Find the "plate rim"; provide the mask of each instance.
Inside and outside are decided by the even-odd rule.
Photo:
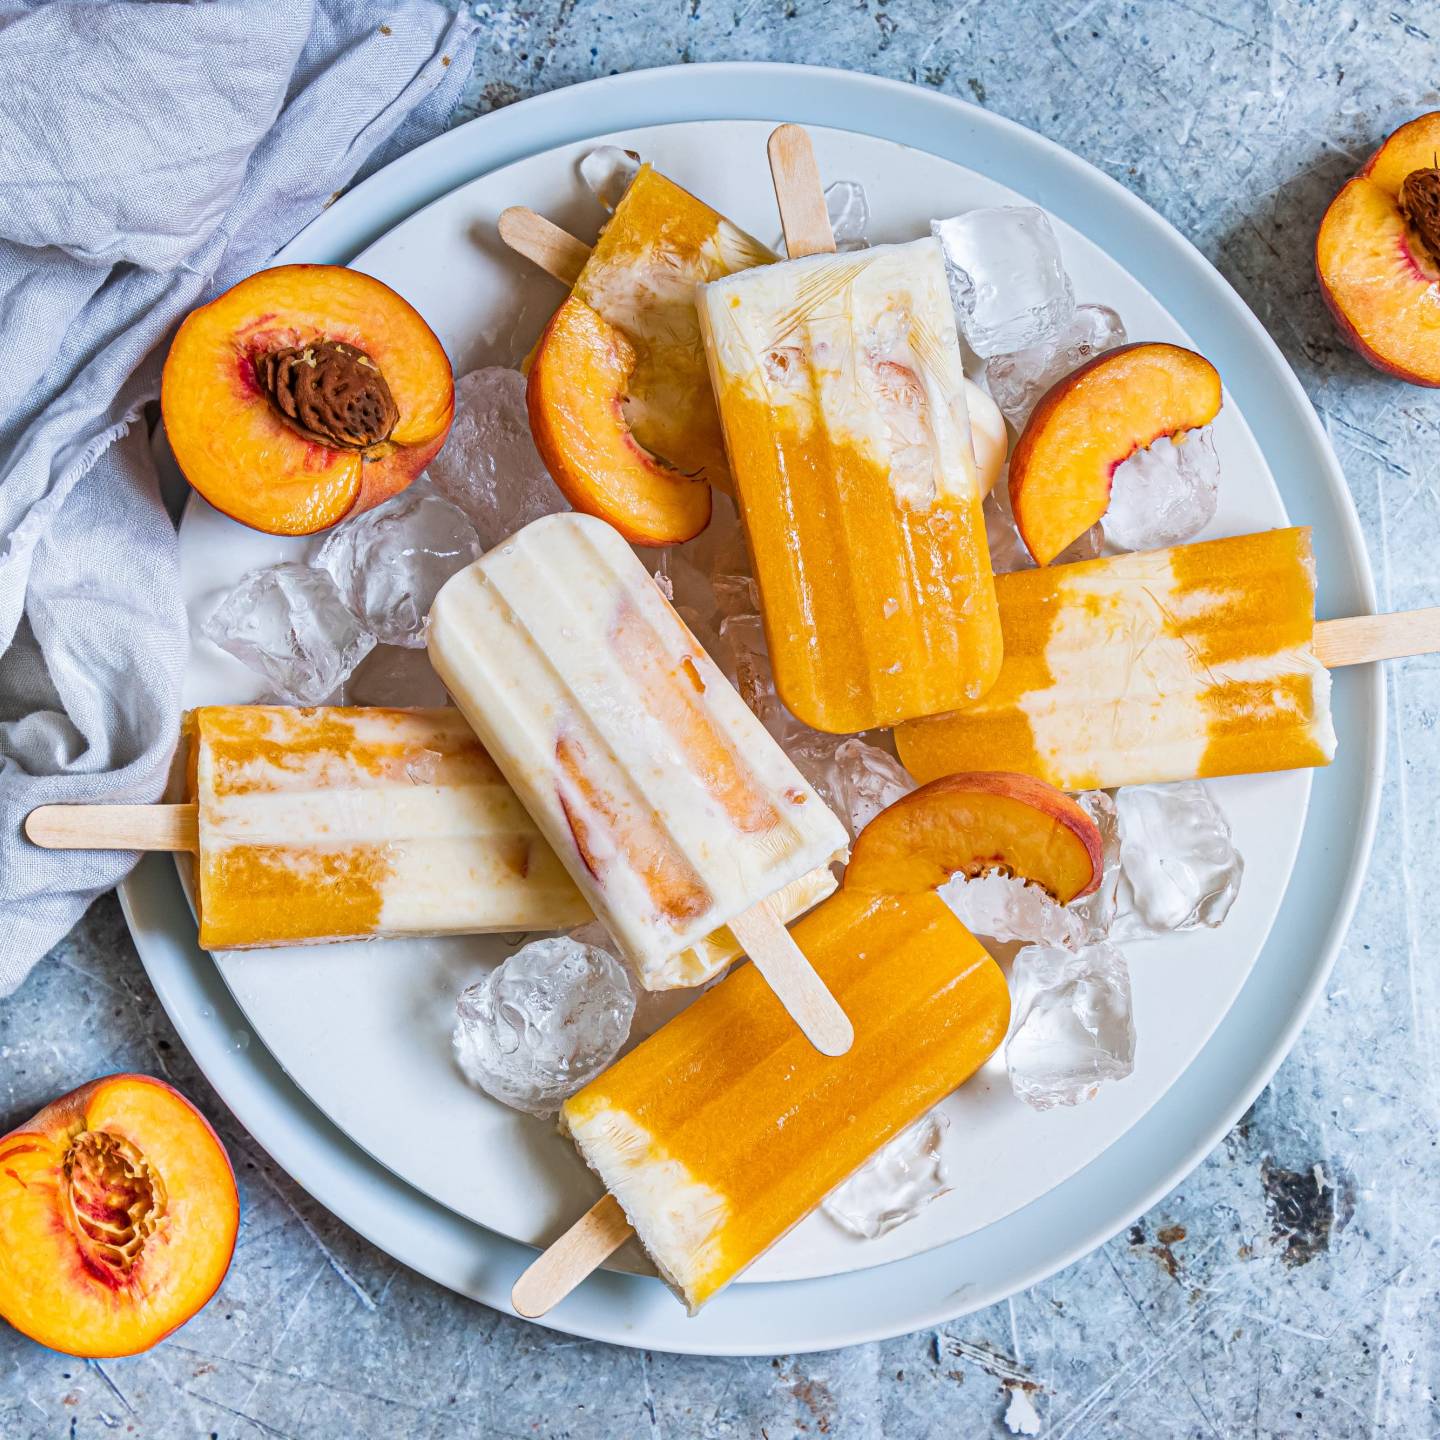
[[[1047,185],[1078,179],[1079,194],[1101,196],[1136,221],[1131,234],[1179,247],[1186,269],[1199,263],[1225,303],[1218,322],[1238,323],[1245,369],[1260,364],[1270,387],[1278,384],[1286,416],[1247,410],[1247,419],[1269,459],[1266,432],[1276,423],[1298,424],[1321,463],[1342,533],[1325,537],[1329,549],[1341,541],[1350,574],[1325,588],[1357,591],[1355,611],[1373,609],[1373,583],[1357,515],[1327,437],[1297,378],[1247,305],[1191,243],[1121,184],[1044,137],[962,100],[882,77],[770,62],[723,62],[631,72],[535,97],[446,131],[367,179],[309,225],[273,261],[308,259],[347,260],[388,230],[469,180],[529,154],[617,129],[705,119],[780,119],[765,91],[784,79],[783,117],[858,131],[986,168],[917,137],[910,127],[940,117],[1040,154],[1058,175],[1027,173],[1019,189],[1076,226],[1132,272],[1188,329],[1205,331],[1106,239],[1100,240]],[[758,1347],[709,1335],[711,1326],[691,1322],[638,1325],[579,1301],[585,1290],[615,1289],[613,1284],[587,1286],[551,1317],[549,1327],[592,1338],[689,1353],[764,1354],[858,1343],[936,1324],[1016,1293],[1088,1253],[1179,1183],[1214,1147],[1287,1055],[1329,974],[1358,901],[1376,821],[1385,738],[1385,692],[1377,676],[1357,684],[1369,733],[1363,751],[1361,825],[1351,832],[1353,858],[1311,967],[1282,1027],[1254,1054],[1250,1067],[1190,1144],[1118,1216],[1111,1210],[1058,1252],[1037,1256],[992,1292],[957,1294],[897,1322],[891,1317],[857,1325],[830,1305],[816,1306],[808,1335]],[[508,1283],[468,1281],[419,1255],[369,1212],[359,1192],[334,1199],[338,1177],[321,1173],[284,1133],[286,1116],[271,1113],[246,1084],[245,1065],[225,1063],[235,1035],[214,1005],[196,1004],[208,977],[234,1007],[218,971],[191,943],[168,957],[146,928],[157,863],[121,886],[122,906],[156,993],[200,1068],[251,1134],[299,1184],[379,1248],[441,1283],[507,1311]],[[503,1256],[517,1270],[533,1252],[457,1215],[417,1192],[363,1152],[296,1090],[261,1044],[277,1082],[293,1091],[279,1102],[342,1159],[378,1169],[361,1183],[405,1192],[412,1204],[438,1209],[483,1249],[515,1252]],[[1054,1191],[990,1229],[1006,1227],[1115,1161],[1117,1151],[1155,1121],[1201,1066],[1254,984],[1253,972],[1216,1032],[1175,1085],[1126,1135]],[[759,1306],[772,1291],[879,1284],[921,1257],[825,1279],[754,1285],[732,1293]],[[848,91],[887,111],[869,124],[835,97]],[[1294,876],[1261,957],[1271,946],[1297,884]],[[204,960],[199,973],[178,973],[187,964],[186,949]],[[474,143],[481,125],[488,140],[482,160]],[[972,1235],[927,1254],[934,1257],[967,1243]],[[653,1282],[628,1277],[631,1285],[657,1289]]]

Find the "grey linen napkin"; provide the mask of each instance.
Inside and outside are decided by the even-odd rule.
[[[119,881],[135,859],[128,854],[41,852],[22,838],[23,816],[40,803],[150,802],[160,794],[175,741],[188,627],[178,588],[175,532],[160,500],[139,411],[157,396],[165,343],[183,314],[257,268],[352,180],[444,127],[468,73],[475,42],[474,20],[428,0],[212,0],[208,3],[0,3],[0,627],[0,996],[10,993],[99,893]]]

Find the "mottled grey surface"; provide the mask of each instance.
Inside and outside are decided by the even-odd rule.
[[[173,1340],[137,1359],[81,1365],[0,1331],[0,1435],[21,1436],[569,1436],[576,1437],[1001,1435],[1015,1391],[1032,1401],[1047,1437],[1426,1436],[1440,1433],[1434,1316],[1440,1259],[1438,895],[1431,879],[1440,849],[1440,661],[1422,658],[1393,666],[1384,818],[1366,895],[1323,1001],[1271,1087],[1210,1160],[1130,1232],[1035,1290],[937,1331],[821,1356],[734,1361],[665,1357],[570,1341],[469,1304],[408,1272],[342,1227],[294,1185],[226,1115],[171,1031],[140,969],[113,899],[105,898],[0,1013],[0,1130],[85,1077],[131,1067],[170,1077],[214,1116],[238,1169],[246,1213],[234,1266],[218,1298]],[[1354,489],[1386,608],[1434,602],[1440,590],[1439,396],[1378,377],[1339,344],[1314,287],[1309,252],[1318,217],[1336,186],[1395,124],[1435,105],[1435,5],[1110,3],[1106,0],[957,3],[667,0],[656,4],[497,3],[466,105],[467,115],[600,74],[680,61],[762,57],[862,68],[954,93],[1044,132],[1130,186],[1192,238],[1232,281],[1283,347],[1321,413]]]

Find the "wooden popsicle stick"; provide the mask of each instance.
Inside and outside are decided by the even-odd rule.
[[[198,807],[194,803],[151,805],[47,805],[31,811],[25,821],[25,835],[38,846],[54,849],[87,849],[198,853]]]
[[[586,1278],[633,1233],[618,1202],[608,1193],[550,1246],[521,1274],[511,1291],[512,1308],[522,1317],[534,1319],[544,1315]]]
[[[849,1019],[774,912],[762,901],[727,922],[731,931],[796,1024],[818,1051],[829,1056],[844,1055],[852,1046],[855,1032]]]
[[[1440,607],[1318,622],[1315,627],[1314,646],[1321,663],[1330,668],[1440,651]]]
[[[771,134],[767,147],[770,166],[788,254],[791,259],[814,254],[836,253],[836,246],[810,138],[804,128],[795,124],[783,124]]]
[[[568,286],[574,284],[591,252],[591,248],[528,207],[514,206],[506,209],[500,216],[497,227],[502,240],[512,250],[530,260],[546,273]]]

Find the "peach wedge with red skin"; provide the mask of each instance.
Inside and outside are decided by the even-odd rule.
[[[454,414],[453,375],[443,347],[417,311],[386,285],[358,271],[336,266],[291,265],[258,272],[189,315],[176,335],[164,367],[161,401],[168,441],[188,482],[216,508],[256,530],[289,536],[315,533],[391,498],[417,478],[444,443]]]
[[[1010,772],[971,772],[946,776],[926,784],[881,812],[858,835],[843,883],[848,888],[883,894],[912,893],[939,886],[956,874],[972,877],[993,872],[1012,875],[1040,887],[1061,904],[1094,892],[1103,874],[1103,840],[1096,822],[1070,797],[1041,779]]]
[[[1169,343],[1141,342],[1105,352],[1060,381],[1040,400],[1013,451],[1010,467],[1010,497],[1018,531],[1037,564],[1046,565],[1102,518],[1108,508],[1114,471],[1132,454],[1165,436],[1178,437],[1213,420],[1222,405],[1221,380],[1212,363],[1192,351]]]
[[[230,1162],[214,1130],[190,1102],[168,1085],[147,1076],[123,1074],[98,1079],[53,1102],[28,1122],[0,1139],[0,1315],[20,1332],[57,1351],[83,1357],[121,1356],[149,1349],[199,1311],[220,1286],[234,1252],[240,1205]]]
[[[1391,135],[1358,175],[1341,189],[1324,216],[1316,241],[1316,270],[1323,297],[1348,341],[1372,366],[1413,384],[1440,387],[1440,167],[1440,112],[1432,112],[1406,124]]]
[[[627,338],[580,298],[572,296],[561,305],[543,333],[530,365],[527,400],[534,441],[555,482],[574,508],[607,521],[634,544],[660,547],[693,538],[710,522],[711,488],[702,478],[688,477],[645,449],[634,436],[625,417],[623,401],[636,356]]]

